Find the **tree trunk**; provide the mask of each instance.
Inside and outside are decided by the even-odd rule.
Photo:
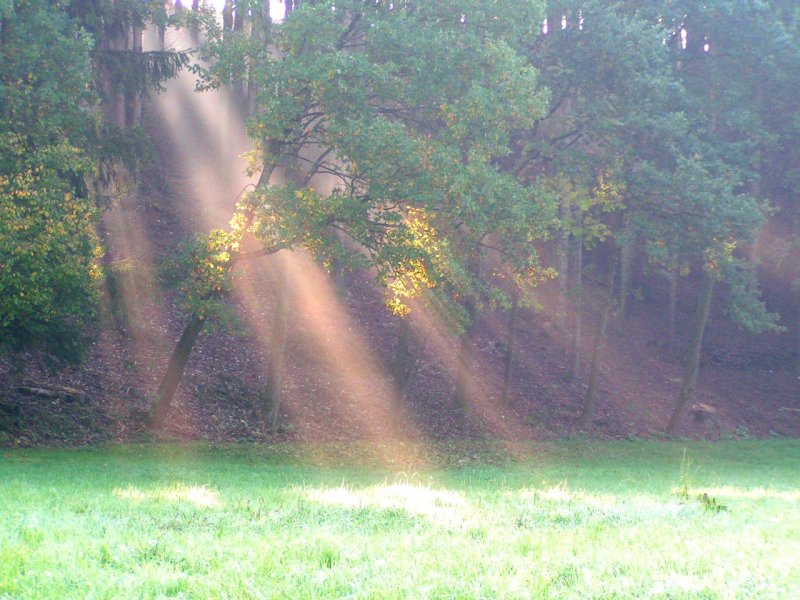
[[[194,44],[199,44],[199,30],[197,18],[198,16],[197,14],[199,10],[199,0],[193,0],[192,5],[193,18],[191,22],[191,26],[190,31],[191,39]]]
[[[269,0],[261,0],[259,9],[253,13],[253,24],[251,32],[251,36],[256,40],[258,46],[269,52],[268,48],[270,40],[270,31],[272,22],[271,17]],[[246,108],[248,116],[254,116],[256,108],[256,100],[258,92],[258,86],[255,80],[255,72],[251,65],[248,74],[248,79]]]
[[[171,405],[174,395],[181,380],[190,354],[204,326],[204,320],[194,313],[187,323],[169,360],[165,375],[158,389],[157,396],[152,408],[152,417],[151,424],[153,428],[158,429],[162,427]]]
[[[673,254],[670,260],[670,264],[667,272],[667,276],[669,287],[668,310],[668,346],[670,351],[674,351],[676,344],[677,302],[679,278],[677,254]]]
[[[558,328],[562,333],[566,332],[567,299],[568,283],[570,245],[571,211],[571,207],[569,198],[564,198],[560,207],[560,217],[562,228],[557,252],[558,290],[556,313],[556,324]]]
[[[268,414],[270,425],[274,428],[279,424],[282,399],[283,366],[286,352],[286,347],[288,336],[288,281],[285,262],[280,261],[278,265],[280,272],[277,288],[275,312],[268,368],[267,387],[266,399],[269,401]]]
[[[630,222],[626,217],[624,228],[624,237],[620,255],[620,279],[619,302],[619,309],[620,315],[624,318],[629,317],[629,300],[631,284],[632,270],[635,248],[636,237],[633,227]]]
[[[126,124],[126,99],[123,90],[116,86],[106,82],[105,87],[106,102],[105,107],[105,121],[107,125],[123,128]],[[109,32],[108,46],[110,50],[119,52],[127,50],[127,40],[125,27],[117,31]]]
[[[422,354],[421,350],[416,353],[412,351],[413,332],[407,317],[398,317],[398,336],[397,345],[391,371],[395,383],[396,393],[399,403],[405,400],[408,390],[416,372]]]
[[[518,311],[519,297],[519,290],[514,283],[514,290],[512,294],[512,302],[509,317],[506,344],[507,344],[504,357],[504,373],[501,400],[502,405],[507,405],[510,394],[510,390],[513,362],[513,351],[516,333],[516,323]]]
[[[245,73],[237,72],[233,74],[232,82],[232,86],[234,97],[240,105],[245,104],[246,100],[244,92]],[[233,31],[240,37],[244,36],[245,22],[245,11],[244,7],[236,5],[233,17]]]
[[[596,392],[600,361],[600,357],[609,319],[614,303],[614,285],[615,273],[613,268],[610,273],[605,302],[599,326],[594,341],[591,358],[589,380],[579,427],[586,432],[590,429],[593,421],[596,405]]]
[[[580,363],[581,349],[583,297],[582,275],[583,273],[583,239],[580,235],[575,237],[575,272],[574,281],[575,311],[574,323],[572,337],[572,354],[569,374],[572,381],[577,380],[580,376]]]
[[[246,14],[246,10],[240,6],[236,6],[234,13],[233,28],[235,32],[243,33],[244,29]]]
[[[223,29],[223,39],[227,33],[233,30],[233,4],[234,0],[226,0],[224,4],[222,9]]]
[[[714,284],[714,279],[706,273],[702,292],[698,304],[696,323],[686,364],[682,387],[665,431],[669,435],[674,435],[681,423],[693,394],[698,376],[702,347],[703,338],[711,307]]]
[[[470,378],[473,370],[474,355],[474,338],[477,331],[477,303],[474,297],[470,296],[465,300],[465,308],[468,315],[469,322],[465,330],[460,337],[460,343],[455,386],[454,393],[456,403],[465,413],[469,405],[469,399],[468,395]]]
[[[127,123],[128,127],[134,127],[140,125],[142,120],[142,113],[143,99],[141,91],[136,90],[131,93],[129,100],[130,114]],[[134,25],[133,30],[133,52],[141,54],[143,50],[143,28]]]

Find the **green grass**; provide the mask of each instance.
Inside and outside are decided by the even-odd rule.
[[[0,452],[0,598],[769,598],[793,598],[800,594],[800,441],[774,440],[687,444],[648,442],[591,443],[570,441],[531,449],[527,459],[504,460],[501,453],[463,446],[437,449],[438,468],[414,468],[410,463],[381,468],[366,445],[317,446],[312,453],[293,446],[132,446],[85,450],[12,450]]]

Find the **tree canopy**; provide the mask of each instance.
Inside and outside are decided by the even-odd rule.
[[[524,40],[535,33],[542,7],[536,2],[517,3],[512,7],[484,1],[409,4],[320,2],[296,12],[273,33],[268,45],[252,45],[240,56],[241,44],[229,50],[222,37],[213,38],[206,51],[219,60],[204,73],[209,86],[225,81],[244,59],[251,69],[259,91],[250,130],[256,145],[253,168],[265,170],[259,186],[245,197],[233,227],[238,235],[252,234],[268,249],[302,245],[327,261],[342,250],[337,232],[363,251],[348,257],[375,266],[394,294],[389,303],[401,311],[403,297],[444,282],[466,290],[475,285],[463,259],[490,243],[519,268],[536,268],[535,240],[545,237],[555,218],[554,203],[535,183],[503,168],[501,159],[508,154],[513,133],[531,130],[545,112],[548,99],[535,70],[520,52]],[[322,175],[334,181],[329,191],[316,189]],[[290,176],[269,182],[269,176],[280,167]],[[504,251],[505,242],[524,241],[513,253]]]

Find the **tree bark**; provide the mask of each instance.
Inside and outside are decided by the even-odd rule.
[[[624,227],[625,237],[621,248],[620,259],[620,279],[619,302],[619,309],[620,315],[624,318],[628,318],[629,314],[629,300],[631,284],[632,269],[635,247],[635,234],[629,219],[626,218]]]
[[[154,429],[159,429],[163,426],[175,393],[183,375],[190,354],[205,324],[204,320],[194,313],[185,326],[177,344],[170,357],[165,374],[158,389],[157,396],[152,408],[152,417],[151,424]]]
[[[106,82],[105,87],[106,102],[105,111],[105,120],[106,124],[121,128],[125,127],[126,123],[126,99],[123,90],[117,85]],[[110,50],[120,52],[127,50],[127,39],[126,35],[127,31],[125,27],[120,26],[119,30],[108,31],[108,46]]]
[[[698,304],[696,322],[687,360],[681,389],[665,431],[669,435],[674,435],[681,423],[693,394],[697,380],[701,355],[703,338],[711,307],[715,280],[706,273],[701,295]]]
[[[600,361],[600,357],[609,319],[614,303],[614,285],[615,273],[613,268],[609,276],[609,281],[605,303],[596,335],[593,346],[591,358],[589,380],[580,422],[580,428],[585,431],[589,430],[592,424],[596,407],[596,392]]]
[[[245,90],[245,73],[236,72],[233,76],[232,81],[232,88],[234,97],[240,105],[246,105]],[[233,30],[237,36],[243,36],[245,27],[245,12],[244,7],[237,5],[242,3],[237,3],[233,16]]]
[[[560,217],[562,228],[558,246],[557,264],[558,278],[557,282],[558,288],[558,292],[556,312],[556,324],[558,328],[562,333],[566,332],[567,296],[569,279],[568,275],[569,271],[570,237],[571,219],[571,207],[569,198],[564,197],[560,209]]]
[[[677,255],[674,253],[670,260],[670,264],[667,272],[667,276],[669,287],[668,310],[668,347],[672,352],[676,346],[677,300],[679,279]]]
[[[270,35],[271,22],[270,5],[269,0],[262,0],[259,4],[259,8],[254,11],[251,32],[251,36],[256,42],[258,46],[268,51],[268,46]],[[256,107],[256,99],[258,92],[258,88],[255,78],[255,72],[251,64],[248,70],[248,75],[246,99],[246,114],[249,116],[254,116]]]
[[[571,380],[576,381],[580,376],[580,365],[581,347],[582,327],[583,293],[582,279],[583,271],[583,239],[580,235],[575,237],[575,250],[574,254],[575,258],[574,293],[575,301],[575,313],[572,336],[572,354],[569,374]]]
[[[136,90],[131,93],[129,101],[130,109],[130,116],[127,123],[128,127],[134,127],[140,125],[142,120],[142,112],[143,102],[142,91]],[[143,50],[143,28],[134,25],[133,30],[133,41],[132,48],[134,53],[142,54]]]
[[[282,398],[283,367],[286,351],[286,347],[288,336],[288,281],[285,264],[282,260],[279,264],[280,274],[277,288],[275,312],[268,368],[267,387],[267,400],[269,401],[268,416],[270,424],[273,428],[279,424]]]
[[[454,394],[456,403],[465,413],[469,405],[469,399],[468,395],[469,387],[469,382],[473,368],[474,356],[474,339],[477,329],[477,318],[478,312],[476,299],[470,296],[465,300],[465,307],[469,321],[467,326],[460,337],[460,343],[455,387]]]
[[[412,350],[413,333],[408,318],[398,317],[398,335],[397,345],[391,371],[395,383],[396,395],[399,402],[403,402],[416,372],[421,356],[421,350],[415,353]]]
[[[510,310],[506,343],[507,344],[504,359],[504,367],[503,386],[501,396],[501,402],[503,406],[507,405],[510,394],[510,389],[513,366],[513,351],[516,334],[516,323],[518,311],[519,299],[519,290],[515,282],[512,297],[512,302]]]
[[[191,23],[190,31],[191,39],[194,44],[198,44],[199,40],[199,30],[197,18],[197,14],[199,10],[199,0],[193,0],[191,9],[194,14]]]
[[[226,0],[224,4],[222,9],[223,29],[223,39],[227,33],[233,30],[233,4],[234,0]]]

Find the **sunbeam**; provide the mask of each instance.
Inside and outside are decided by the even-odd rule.
[[[280,292],[288,295],[290,332],[286,350],[285,376],[280,413],[287,416],[298,438],[313,441],[323,431],[347,426],[347,435],[356,435],[375,442],[386,442],[387,461],[402,459],[395,454],[401,446],[390,442],[415,436],[404,428],[403,412],[395,403],[396,394],[391,378],[377,361],[365,335],[347,314],[347,307],[338,296],[327,272],[301,251],[295,251],[241,263],[232,298],[256,348],[260,372],[252,374],[265,382],[270,372],[269,360],[280,350],[274,337],[277,299]],[[154,121],[163,129],[175,150],[169,157],[171,174],[180,195],[180,215],[191,231],[199,232],[226,227],[238,195],[255,181],[245,175],[246,162],[240,157],[251,148],[237,103],[225,89],[197,94],[192,74],[185,73],[169,83],[168,93],[155,99],[152,105]],[[169,30],[164,43],[175,49],[191,46],[188,32]],[[335,184],[328,176],[318,176],[309,183],[319,191],[328,194]],[[321,422],[319,405],[329,405],[331,422]],[[284,175],[279,168],[273,175],[272,184],[280,184]],[[147,44],[158,43],[152,31]],[[309,405],[308,396],[315,398],[316,406]]]
[[[182,195],[186,196],[181,208],[187,212],[183,216],[194,224],[193,231],[206,231],[212,228],[225,228],[231,217],[235,202],[241,191],[254,182],[254,178],[246,176],[247,161],[241,156],[251,149],[241,112],[228,90],[221,89],[200,93],[195,92],[195,75],[184,71],[176,78],[168,82],[166,92],[155,98],[152,107],[159,124],[173,143],[177,151],[170,157],[171,167],[179,178]],[[183,49],[192,47],[190,35],[186,30],[167,30],[166,43],[171,47]],[[151,29],[145,44],[154,47],[157,41]]]

